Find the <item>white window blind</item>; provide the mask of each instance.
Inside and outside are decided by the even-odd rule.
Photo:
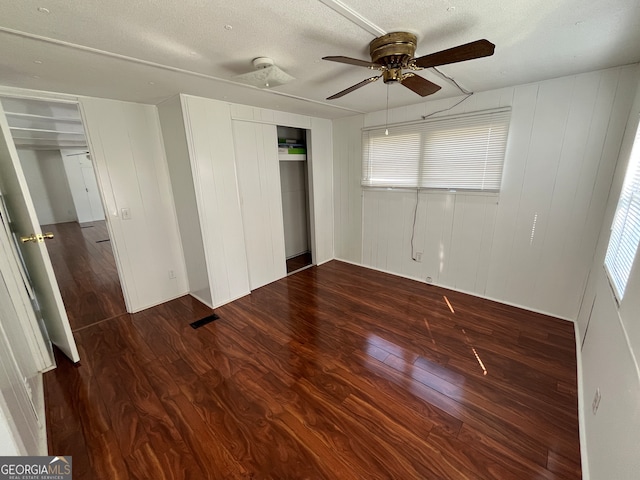
[[[632,149],[622,190],[613,223],[605,260],[605,267],[612,282],[616,296],[620,300],[622,300],[640,241],[640,126],[638,128]]]
[[[387,136],[384,128],[363,129],[363,162],[362,185],[370,187],[400,187],[465,190],[499,191],[500,187],[510,116],[510,108],[438,118],[414,123],[389,126]]]

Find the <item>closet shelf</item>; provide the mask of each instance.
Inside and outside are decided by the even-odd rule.
[[[306,161],[307,157],[306,154],[279,154],[278,159],[279,157],[279,161]]]

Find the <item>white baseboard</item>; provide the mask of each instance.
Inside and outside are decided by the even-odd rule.
[[[575,331],[576,350],[577,370],[578,410],[580,446],[581,460],[582,480],[590,480],[587,445],[586,436],[585,401],[582,369],[581,336],[576,322],[574,331]]]

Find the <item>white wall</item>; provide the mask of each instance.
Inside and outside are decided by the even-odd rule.
[[[413,251],[422,253],[422,263],[411,261],[411,242],[416,191],[363,191],[359,184],[361,165],[361,127],[385,124],[385,111],[334,121],[334,150],[336,222],[336,257],[424,281],[429,277],[437,284],[569,319],[577,317],[604,214],[607,196],[638,75],[637,67],[629,66],[560,78],[537,83],[478,93],[442,115],[511,106],[512,115],[500,197],[420,192]],[[459,98],[422,103],[389,111],[389,123],[413,120],[455,104]]]
[[[279,164],[283,219],[285,240],[285,256],[289,258],[310,251],[308,228],[307,177],[306,161],[287,161],[281,160]]]
[[[185,124],[180,97],[176,96],[157,106],[160,120],[175,204],[185,262],[190,294],[209,306],[213,306],[213,300],[210,286],[197,203],[193,176],[188,149]]]
[[[94,169],[93,164],[88,154],[86,149],[61,149],[60,152],[62,156],[68,184],[75,208],[76,216],[76,220],[80,223],[96,221],[100,221],[105,219],[104,208],[102,204]]]
[[[579,339],[583,339],[581,355],[582,359],[582,387],[584,408],[583,415],[590,480],[636,479],[640,470],[640,456],[637,451],[640,444],[640,368],[638,364],[640,353],[640,255],[637,253],[624,297],[618,308],[603,267],[610,231],[640,115],[640,82],[637,82],[637,93],[631,109],[615,175],[587,288],[578,320]],[[593,414],[590,407],[597,387],[602,395],[597,414]]]
[[[333,184],[335,200],[335,254],[337,258],[357,263],[362,263],[362,191],[361,187],[362,167],[362,142],[361,131],[364,126],[364,115],[359,115],[333,120],[334,170]]]
[[[313,200],[310,210],[310,214],[314,220],[311,225],[311,230],[313,254],[313,260],[318,265],[327,262],[335,257],[334,240],[334,209],[333,186],[333,152],[332,121],[324,119],[311,118],[311,130],[307,135],[307,156],[311,171],[311,190],[310,195]]]
[[[19,148],[17,150],[29,189],[36,211],[40,225],[52,224],[75,221],[77,217],[73,200],[69,187],[60,150],[38,150]]]
[[[94,158],[94,166],[102,194],[109,227],[128,310],[135,312],[187,293],[187,282],[171,188],[156,107],[147,105],[91,98],[82,98],[80,104],[91,152]],[[130,219],[123,218],[123,209],[128,210]],[[174,272],[176,278],[170,278],[169,271]]]
[[[240,198],[249,277],[251,291],[286,276],[285,240],[279,167],[276,126],[268,124],[236,120],[232,121],[235,150],[236,168]]]
[[[192,172],[192,180],[194,184],[209,278],[214,306],[222,305],[249,293],[249,285],[244,237],[236,171],[230,108],[227,103],[196,97],[181,95],[182,106],[187,133],[187,140]]]

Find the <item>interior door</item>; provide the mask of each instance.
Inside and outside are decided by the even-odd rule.
[[[0,187],[10,219],[12,232],[28,275],[51,341],[74,362],[79,361],[79,355],[46,247],[36,213],[10,132],[4,111],[0,104]],[[33,241],[22,242],[20,238],[32,238]]]
[[[105,219],[104,211],[101,200],[94,169],[90,162],[88,166],[82,166],[81,170],[87,194],[88,201],[91,211],[92,221],[99,221]]]

